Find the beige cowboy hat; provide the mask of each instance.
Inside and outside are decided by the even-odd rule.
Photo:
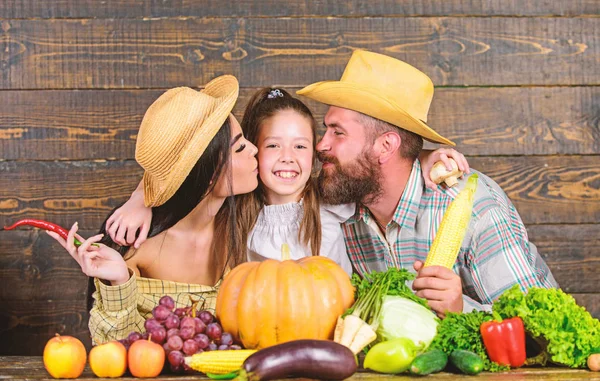
[[[145,205],[151,207],[163,205],[177,191],[220,128],[229,116],[238,97],[239,87],[237,79],[230,75],[223,75],[211,81],[200,91],[185,87],[173,88],[162,94],[147,110],[142,121],[137,138],[135,157],[137,161],[145,170],[143,180]]]
[[[432,142],[453,145],[456,144],[440,135],[426,124],[428,111],[433,97],[434,87],[430,78],[425,74],[407,63],[388,56],[362,50],[356,50],[351,57],[340,80],[317,82],[297,91],[297,95],[302,95],[328,105],[335,106],[359,112],[384,121],[401,128],[415,133]]]

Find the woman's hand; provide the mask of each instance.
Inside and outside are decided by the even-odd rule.
[[[419,158],[426,187],[432,189],[437,189],[437,185],[432,180],[430,176],[431,169],[436,162],[441,161],[445,164],[446,168],[451,172],[452,168],[449,158],[453,158],[461,171],[466,174],[470,173],[470,167],[464,155],[452,148],[440,148],[435,150],[422,150]]]
[[[77,262],[80,266],[84,274],[90,277],[94,277],[108,281],[113,285],[119,285],[128,281],[129,277],[129,272],[126,264],[120,253],[102,244],[97,243],[101,240],[103,235],[99,234],[85,240],[77,234],[78,226],[77,221],[71,229],[66,241],[56,233],[48,231],[48,234],[62,245]],[[74,236],[82,243],[77,249],[74,244]],[[95,243],[98,246],[91,246]]]
[[[106,231],[110,236],[114,242],[122,246],[134,246],[137,250],[143,242],[147,239],[152,219],[152,209],[145,206],[144,202],[143,189],[138,187],[127,202],[115,211],[109,218],[106,223]],[[139,234],[136,240],[136,234],[139,229]]]

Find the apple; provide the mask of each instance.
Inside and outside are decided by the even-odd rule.
[[[147,340],[138,340],[131,344],[128,353],[128,358],[129,370],[134,377],[144,378],[149,377],[155,377],[160,374],[164,366],[165,358],[165,352],[163,346],[152,341],[150,336]]]
[[[76,338],[71,336],[61,336],[57,333],[56,336],[50,339],[44,348],[43,357],[44,366],[50,375],[55,378],[78,378],[82,373],[86,364],[87,352],[82,342]]]
[[[111,341],[106,343],[93,347],[89,354],[89,364],[92,371],[97,377],[106,378],[111,378],[120,377],[127,371],[127,350],[123,344],[117,341]]]

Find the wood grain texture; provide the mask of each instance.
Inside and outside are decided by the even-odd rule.
[[[471,167],[480,170],[499,184],[515,205],[523,220],[527,224],[564,223],[597,223],[600,219],[600,156],[530,156],[528,157],[486,157],[468,158]]]
[[[87,324],[89,319],[85,297],[80,299],[62,300],[29,301],[9,300],[0,300],[0,354],[5,355],[27,354],[32,355],[41,355],[46,342],[57,333],[64,335],[70,335],[79,338],[89,349],[91,345],[91,340]]]
[[[600,282],[600,224],[566,225],[532,225],[527,227],[529,238],[537,247],[539,252],[550,268],[559,285],[564,291],[569,293],[590,294],[599,293],[598,286]],[[600,317],[600,293],[596,299],[582,299],[584,303],[596,317]]]
[[[141,168],[133,161],[94,162],[0,162],[0,225],[5,225],[24,217],[47,219],[64,226],[70,226],[77,220],[81,229],[98,229],[111,209],[127,199],[141,179]],[[531,156],[527,157],[468,157],[471,167],[482,171],[496,181],[506,192],[516,206],[525,224],[596,223],[600,220],[600,156]]]
[[[97,230],[114,207],[126,201],[141,179],[142,171],[135,161],[100,161],[98,162],[0,162],[0,172],[4,175],[0,176],[0,226],[7,226],[9,221],[15,221],[21,218],[42,218],[68,228],[77,221],[81,229]]]
[[[0,300],[29,301],[70,300],[85,300],[87,296],[87,278],[77,263],[62,246],[40,229],[9,231],[0,232],[2,238],[0,242]],[[96,234],[98,230],[82,230],[79,234],[86,237]]]
[[[0,150],[2,159],[8,160],[107,159],[134,159],[135,142],[139,126],[146,110],[150,105],[163,91],[76,91],[8,91],[0,92],[0,102],[3,111],[0,115]]]
[[[600,293],[595,293],[591,294],[571,294],[576,300],[578,304],[585,307],[589,311],[591,315],[597,319],[600,319]]]
[[[408,16],[449,16],[460,15],[477,16],[576,16],[587,15],[594,16],[600,14],[600,7],[595,0],[576,0],[568,1],[552,0],[523,2],[502,0],[416,0],[402,1],[382,0],[362,1],[358,0],[346,1],[309,1],[293,0],[282,2],[275,0],[264,1],[246,0],[205,0],[200,2],[189,0],[114,0],[102,2],[91,0],[47,0],[43,2],[32,0],[6,0],[0,3],[0,13],[5,18],[119,18],[154,17],[272,17],[339,16],[359,17],[364,16],[385,16],[389,17]]]
[[[217,75],[228,73],[236,75],[243,87],[255,87],[269,84],[301,86],[317,81],[338,79],[354,49],[362,48],[386,54],[406,61],[428,74],[436,85],[571,85],[600,83],[599,49],[600,43],[600,18],[486,18],[474,17],[452,18],[423,17],[405,18],[311,18],[143,19],[43,20],[2,20],[0,59],[0,89],[164,88],[181,85],[201,86]]]
[[[525,155],[592,154],[600,153],[600,106],[597,101],[600,97],[600,88],[585,87],[484,88],[437,88],[428,121],[430,126],[457,143],[459,150],[468,155]],[[4,111],[0,114],[0,151],[3,160],[36,160],[133,159],[137,132],[146,109],[165,90],[67,90],[19,91],[0,91],[0,102]],[[237,118],[241,120],[245,106],[257,88],[243,88],[234,111]],[[303,98],[312,110],[320,126],[328,106]],[[293,94],[299,88],[286,88]]]

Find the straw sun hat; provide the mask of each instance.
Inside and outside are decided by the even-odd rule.
[[[440,135],[426,124],[428,111],[432,100],[434,89],[433,83],[427,75],[410,65],[397,59],[384,55],[356,49],[351,57],[340,80],[336,81],[325,81],[311,84],[296,93],[326,104],[352,110],[384,121],[401,128],[415,133],[432,142],[455,145],[452,141]]]
[[[237,79],[229,74],[217,78],[208,83],[203,90],[198,91],[187,87],[181,87],[170,89],[160,96],[147,110],[142,121],[137,138],[135,158],[145,171],[143,178],[145,205],[149,207],[162,205],[176,192],[218,131],[229,116],[238,96],[239,86]]]

